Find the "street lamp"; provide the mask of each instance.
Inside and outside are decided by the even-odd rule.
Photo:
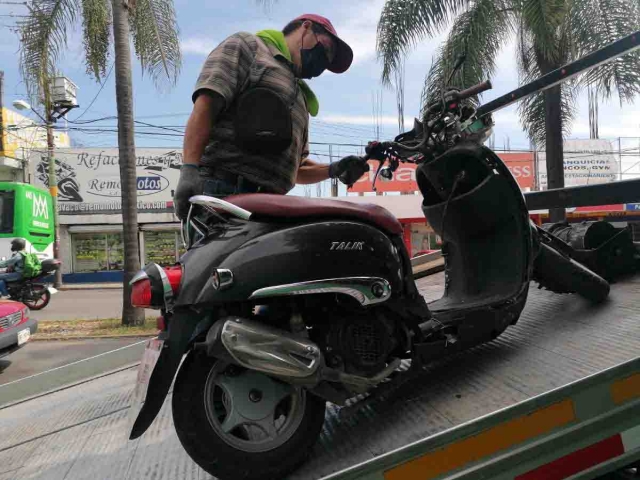
[[[53,125],[56,119],[52,114],[47,113],[47,120],[25,100],[14,100],[13,105],[18,111],[31,110],[46,124],[47,140],[48,168],[49,191],[52,197],[53,211],[54,234],[53,255],[55,259],[60,260],[60,241],[58,211],[58,189],[56,175],[54,154],[55,140],[53,129]],[[54,279],[54,286],[58,288],[62,285],[62,274],[61,269],[56,269]]]

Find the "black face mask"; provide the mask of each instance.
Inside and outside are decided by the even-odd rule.
[[[319,41],[313,48],[300,50],[301,62],[301,70],[300,74],[301,78],[308,79],[316,77],[322,74],[327,67],[329,63],[324,46]]]

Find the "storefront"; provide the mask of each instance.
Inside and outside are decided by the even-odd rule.
[[[121,198],[118,149],[56,149],[56,157],[59,198],[60,245],[63,264],[64,282],[100,282],[121,281],[124,261],[124,245],[122,231]],[[183,251],[177,219],[173,213],[173,191],[177,182],[182,161],[182,151],[152,148],[136,150],[138,209],[138,237],[141,263],[154,262],[164,265],[174,264]],[[31,158],[32,177],[37,185],[48,186],[48,174],[46,162],[40,155],[34,154]]]

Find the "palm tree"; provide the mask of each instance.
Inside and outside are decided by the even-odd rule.
[[[497,56],[503,47],[515,40],[517,47],[517,64],[520,82],[525,83],[640,29],[640,3],[636,0],[387,0],[379,21],[377,47],[383,63],[383,81],[389,84],[403,57],[414,44],[425,37],[432,37],[452,23],[447,39],[441,47],[425,81],[423,103],[439,91],[459,54],[466,54],[466,60],[462,68],[454,77],[453,83],[461,87],[468,87],[494,75]],[[585,86],[592,86],[600,98],[609,99],[615,90],[621,103],[630,100],[640,92],[640,53],[634,52],[598,67],[571,82],[556,86],[521,102],[519,112],[522,124],[534,144],[546,147],[548,188],[564,187],[563,152],[562,148],[563,134],[569,133],[575,113],[577,93]],[[564,209],[551,209],[551,221],[561,221],[564,217]]]
[[[112,42],[115,54],[115,76],[118,119],[118,136],[121,180],[124,252],[124,278],[122,322],[126,325],[141,324],[144,320],[144,311],[131,306],[129,281],[140,267],[138,239],[136,174],[130,41],[132,36],[135,51],[144,71],[148,73],[159,88],[176,82],[181,66],[181,56],[175,11],[172,0],[32,0],[28,18],[20,24],[20,60],[22,75],[29,92],[41,102],[46,112],[50,112],[49,85],[57,64],[67,46],[67,34],[81,20],[83,32],[87,73],[98,81],[105,80]]]

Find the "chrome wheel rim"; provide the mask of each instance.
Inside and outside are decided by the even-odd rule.
[[[210,370],[205,384],[204,395],[204,405],[208,421],[218,436],[231,446],[239,450],[252,453],[266,452],[278,448],[289,440],[295,434],[303,419],[306,401],[306,390],[276,380],[257,372],[218,362]]]

